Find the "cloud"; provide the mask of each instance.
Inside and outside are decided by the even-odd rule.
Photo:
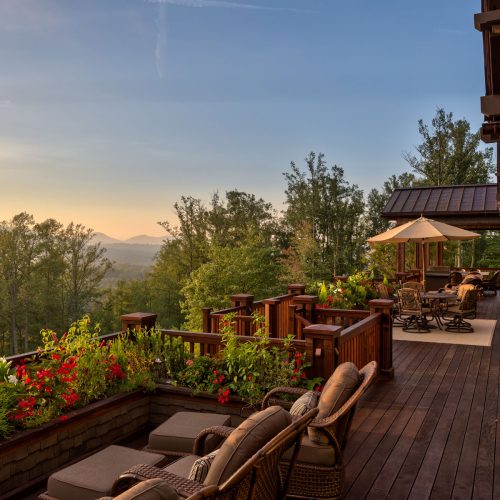
[[[14,32],[37,31],[45,29],[50,29],[62,23],[62,17],[58,7],[54,4],[52,0],[0,0],[0,29],[10,32]]]

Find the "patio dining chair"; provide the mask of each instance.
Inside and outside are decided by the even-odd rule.
[[[423,284],[418,281],[408,281],[403,283],[402,288],[411,288],[416,290],[419,292],[423,292]]]
[[[211,499],[251,499],[260,500],[285,499],[290,474],[280,475],[279,464],[281,457],[286,450],[292,449],[292,465],[295,461],[300,447],[300,437],[319,410],[314,408],[293,422],[291,415],[280,406],[272,406],[252,415],[235,429],[222,426],[214,427],[201,433],[195,443],[196,451],[203,449],[205,437],[215,432],[227,438],[215,455],[204,480],[189,479],[187,474],[195,460],[201,458],[196,455],[184,457],[164,468],[147,465],[138,465],[123,473],[117,480],[113,488],[114,493],[128,489],[133,482],[160,479],[167,482],[170,489],[174,489],[178,497],[192,500],[204,498]]]
[[[318,414],[309,425],[307,434],[302,437],[301,445],[294,465],[291,451],[285,453],[280,464],[280,471],[285,475],[291,473],[288,495],[294,498],[340,499],[342,495],[345,477],[345,469],[343,461],[343,451],[347,443],[347,438],[357,402],[374,381],[378,370],[378,364],[373,360],[360,370],[352,363],[344,363],[340,365],[325,384],[317,402]],[[301,396],[293,405],[295,406],[302,397],[314,404],[315,399],[310,397],[311,392],[301,388],[279,387],[270,391],[263,400],[263,408],[283,395]]]
[[[481,282],[482,294],[484,296],[496,296],[497,291],[500,287],[500,270],[497,270],[487,279]]]
[[[461,300],[457,305],[449,307],[442,315],[443,319],[450,319],[445,324],[447,331],[462,333],[463,332],[474,332],[472,325],[465,319],[472,319],[476,318],[476,309],[479,292],[475,287],[466,290]]]
[[[400,314],[403,319],[403,331],[419,333],[428,333],[430,330],[427,315],[433,316],[433,311],[431,307],[425,305],[422,301],[420,293],[417,289],[404,287],[398,291],[399,302],[400,306]]]

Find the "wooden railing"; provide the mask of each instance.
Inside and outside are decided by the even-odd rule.
[[[380,299],[369,301],[370,311],[323,309],[315,310],[315,297],[302,295],[289,295],[263,301],[267,312],[270,304],[275,306],[274,312],[281,310],[275,305],[266,301],[280,299],[282,311],[287,311],[287,333],[297,333],[290,345],[292,350],[306,353],[307,362],[311,364],[309,376],[327,379],[341,362],[352,361],[359,369],[368,362],[374,360],[378,362],[380,372],[389,376],[393,376],[392,357],[392,325],[391,312],[393,301]],[[213,356],[222,349],[222,334],[214,332],[194,332],[171,330],[162,330],[163,335],[182,338],[186,349],[194,354]],[[157,315],[145,313],[133,313],[122,317],[122,331],[153,327]],[[237,336],[241,342],[253,342],[251,316],[244,314],[238,314],[236,323],[239,330],[246,334]],[[271,346],[284,346],[283,337],[270,337]],[[9,358],[16,364],[33,353],[27,353]],[[220,324],[220,316],[228,310],[209,314],[214,315],[210,320]],[[100,337],[109,340],[122,332],[118,332]],[[239,309],[231,312],[242,312],[242,304],[229,309]],[[285,324],[284,320],[277,321],[273,324]]]

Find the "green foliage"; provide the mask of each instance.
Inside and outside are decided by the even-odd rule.
[[[367,302],[377,296],[377,294],[373,287],[371,276],[367,273],[359,272],[348,277],[346,282],[338,281],[335,283],[316,283],[319,308],[347,309],[367,309]]]
[[[198,391],[216,393],[221,404],[227,402],[229,395],[236,394],[246,401],[251,405],[256,405],[271,388],[279,386],[295,386],[307,383],[304,370],[307,366],[301,353],[297,353],[290,357],[291,348],[290,344],[291,338],[285,339],[283,348],[271,347],[269,337],[264,328],[257,329],[251,341],[243,342],[237,338],[235,331],[234,314],[229,314],[224,317],[223,325],[221,329],[223,347],[215,358],[200,356],[187,360],[185,369],[177,375],[176,382]],[[256,324],[262,324],[264,318],[255,316],[254,320]]]
[[[182,307],[186,317],[185,328],[192,331],[202,331],[202,320],[201,311],[202,307],[211,307],[215,309],[220,309],[229,305],[229,296],[238,293],[250,293],[254,295],[256,300],[277,295],[282,289],[283,285],[281,281],[282,269],[275,249],[269,245],[258,235],[252,235],[238,246],[232,247],[223,247],[212,245],[208,262],[202,265],[190,275],[190,279],[181,290],[184,297]]]

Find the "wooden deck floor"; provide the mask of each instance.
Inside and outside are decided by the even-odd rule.
[[[393,380],[380,380],[371,389],[358,407],[345,453],[346,469],[346,498],[353,500],[365,498],[418,499],[480,499],[500,498],[500,425],[496,424],[499,417],[500,294],[495,298],[484,298],[479,303],[479,317],[498,320],[491,348],[471,346],[394,341],[394,358],[395,376]]]

